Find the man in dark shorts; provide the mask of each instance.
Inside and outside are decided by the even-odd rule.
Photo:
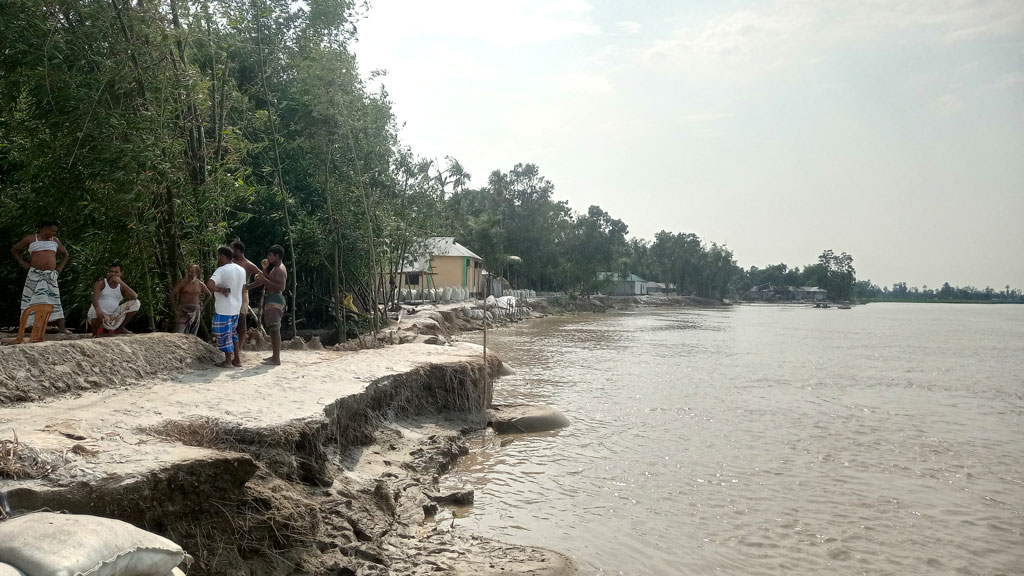
[[[280,331],[283,316],[286,306],[286,301],[283,294],[287,280],[287,271],[283,261],[285,253],[283,248],[279,245],[274,245],[268,251],[267,257],[261,262],[263,269],[263,274],[257,276],[255,280],[247,287],[251,289],[261,286],[265,287],[265,294],[263,318],[267,330],[271,338],[272,348],[272,357],[263,360],[264,364],[280,365],[281,337]]]

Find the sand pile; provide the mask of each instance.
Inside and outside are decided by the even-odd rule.
[[[0,347],[0,406],[21,402],[36,401],[66,393],[118,386],[133,385],[152,378],[177,374],[217,360],[217,351],[210,345],[192,336],[177,334],[156,333],[141,335],[27,344]]]

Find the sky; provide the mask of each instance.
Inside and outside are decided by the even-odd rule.
[[[792,267],[813,263],[825,248],[852,254],[859,279],[937,288],[942,284],[1024,288],[1024,0],[794,0],[736,1],[504,0],[374,0],[358,24],[357,57],[364,75],[379,69],[400,124],[402,141],[421,157],[456,157],[473,176],[470,186],[485,186],[489,172],[532,162],[555,184],[555,195],[580,212],[595,203],[629,225],[631,236],[650,239],[660,230],[689,232],[730,247],[742,267],[783,262]]]

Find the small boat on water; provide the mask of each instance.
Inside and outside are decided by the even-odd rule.
[[[837,308],[841,310],[848,310],[852,308],[849,304],[842,304],[837,306]]]

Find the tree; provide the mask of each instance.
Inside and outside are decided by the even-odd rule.
[[[827,289],[831,298],[835,300],[847,300],[851,298],[856,278],[852,256],[844,252],[838,255],[831,250],[824,250],[817,261],[821,271],[814,271],[818,275],[819,285]],[[805,275],[807,270],[805,267]]]
[[[584,295],[588,295],[597,291],[601,278],[600,273],[611,271],[617,258],[625,252],[628,227],[621,220],[613,218],[598,206],[590,206],[586,214],[579,215],[575,218],[571,235],[567,245],[566,259],[570,268],[570,276],[574,288]]]

